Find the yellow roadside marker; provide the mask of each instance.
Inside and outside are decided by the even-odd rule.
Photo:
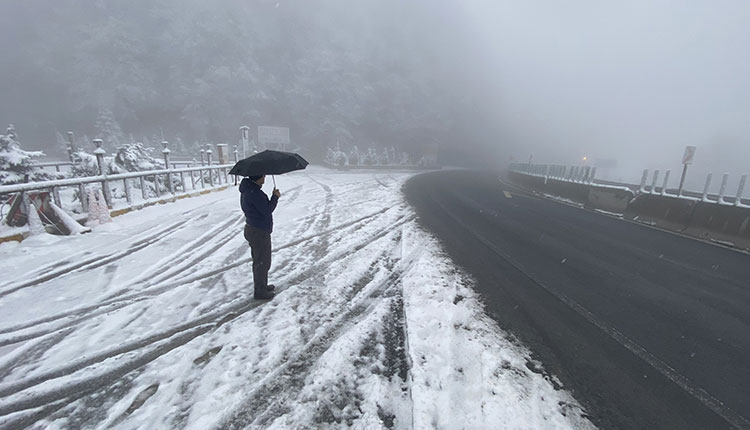
[[[512,198],[511,194],[507,191],[503,191],[506,198],[510,199],[511,198]]]

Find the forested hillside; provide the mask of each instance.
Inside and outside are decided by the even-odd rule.
[[[424,144],[442,144],[460,137],[470,99],[465,96],[468,73],[457,73],[469,61],[465,43],[467,32],[444,2],[408,2],[396,0],[248,1],[157,0],[137,1],[30,0],[0,7],[10,13],[0,13],[0,28],[9,37],[0,37],[0,84],[3,98],[14,103],[0,103],[0,123],[14,123],[26,146],[55,153],[55,133],[73,130],[80,136],[112,132],[102,122],[116,123],[125,139],[181,141],[187,151],[197,142],[236,142],[240,125],[275,125],[291,127],[293,142],[318,158],[330,144],[393,147],[413,153],[421,151]]]

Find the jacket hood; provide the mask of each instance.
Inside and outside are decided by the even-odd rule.
[[[242,193],[248,191],[254,187],[260,188],[259,187],[259,186],[248,178],[244,178],[240,183],[239,191]]]

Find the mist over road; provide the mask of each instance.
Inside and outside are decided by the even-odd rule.
[[[439,237],[454,261],[473,275],[489,313],[535,352],[547,372],[557,376],[590,413],[593,422],[601,428],[625,428],[694,429],[750,428],[750,294],[750,256],[727,249],[538,197],[503,182],[496,174],[469,170],[420,174],[405,184],[404,192],[415,207],[421,223]]]

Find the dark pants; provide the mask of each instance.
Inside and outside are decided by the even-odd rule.
[[[245,224],[244,235],[251,248],[251,253],[253,266],[254,288],[255,292],[262,292],[267,289],[268,281],[268,274],[271,264],[271,235],[266,231]]]

